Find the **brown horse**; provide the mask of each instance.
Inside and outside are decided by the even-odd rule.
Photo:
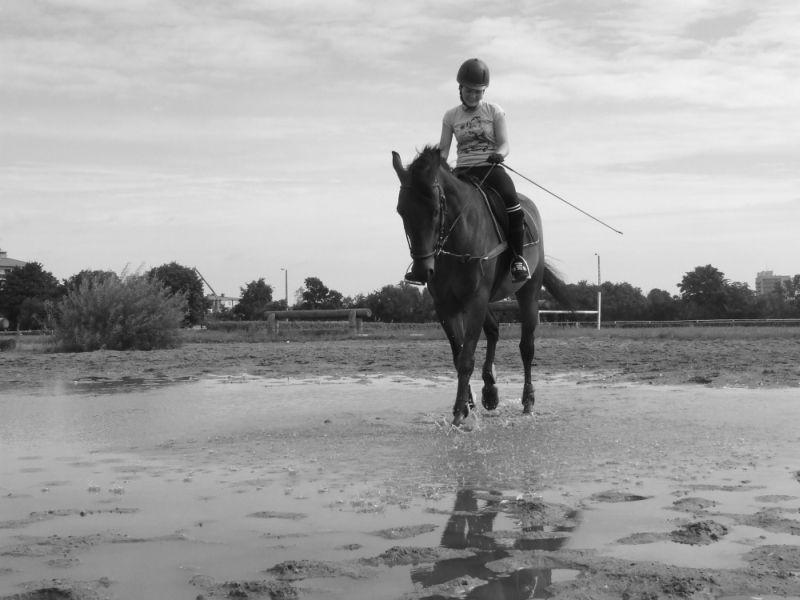
[[[519,307],[521,322],[520,349],[524,372],[524,385],[522,393],[523,413],[530,413],[535,400],[530,368],[534,358],[534,332],[538,322],[538,299],[543,285],[561,304],[569,305],[565,285],[545,262],[540,214],[534,204],[523,195],[519,198],[525,212],[527,233],[524,254],[531,270],[531,279],[521,284],[512,284],[509,273],[511,255],[505,240],[506,218],[502,200],[494,193],[485,195],[477,186],[456,177],[442,158],[438,148],[429,146],[424,149],[406,170],[397,152],[393,152],[393,165],[401,183],[397,210],[402,218],[413,261],[411,275],[414,280],[427,285],[433,299],[437,315],[450,343],[458,379],[453,424],[460,425],[474,406],[469,382],[474,369],[476,348],[482,329],[487,339],[486,355],[482,371],[482,403],[487,410],[494,410],[499,403],[494,374],[494,357],[499,334],[498,322],[488,304],[515,294]]]

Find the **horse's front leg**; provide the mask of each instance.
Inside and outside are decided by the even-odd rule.
[[[462,313],[442,321],[443,327],[449,339],[458,379],[456,398],[453,409],[453,425],[458,426],[468,417],[470,409],[474,406],[470,385],[470,381],[474,368],[474,356],[484,315],[474,311],[470,313]]]
[[[483,329],[486,339],[486,354],[482,371],[482,377],[484,384],[482,391],[482,403],[485,409],[490,410],[496,409],[499,403],[499,397],[496,385],[494,363],[497,343],[499,338],[499,325],[497,319],[491,311],[488,311],[484,322]]]

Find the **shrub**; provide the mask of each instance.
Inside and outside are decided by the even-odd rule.
[[[74,351],[88,351],[100,349],[127,350],[132,349],[145,350],[173,347],[179,344],[179,327],[187,309],[184,295],[169,293],[160,281],[140,275],[124,275],[119,278],[91,276],[69,291],[57,306],[56,340],[63,349]]]

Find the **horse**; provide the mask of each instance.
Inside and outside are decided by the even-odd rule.
[[[399,153],[392,151],[392,164],[400,182],[397,211],[402,219],[412,260],[411,278],[421,284],[426,284],[433,300],[437,316],[450,344],[458,381],[452,424],[460,426],[475,406],[469,382],[475,366],[475,353],[482,330],[486,338],[486,353],[482,371],[482,404],[486,410],[494,410],[499,403],[494,370],[495,351],[499,336],[499,323],[489,304],[515,294],[519,308],[521,324],[520,351],[524,375],[522,395],[523,414],[531,414],[535,400],[531,372],[534,355],[534,333],[538,323],[538,300],[543,287],[562,305],[571,306],[566,286],[545,260],[540,213],[532,201],[519,193],[519,199],[525,213],[526,237],[523,253],[531,272],[531,278],[523,283],[512,284],[509,270],[512,257],[505,236],[507,219],[502,200],[494,191],[484,192],[477,183],[462,180],[452,172],[436,146],[426,146],[406,169],[403,165]]]

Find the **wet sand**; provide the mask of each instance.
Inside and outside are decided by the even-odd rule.
[[[454,389],[451,375],[433,343],[355,342],[287,346],[267,344],[181,349],[179,354],[125,353],[37,357],[25,368],[20,355],[4,355],[0,400],[0,598],[530,598],[735,598],[800,596],[800,464],[798,460],[800,408],[792,383],[730,387],[696,383],[653,385],[647,379],[631,382],[630,369],[554,368],[541,357],[534,418],[522,417],[518,399],[521,381],[514,368],[497,366],[503,400],[497,412],[477,411],[460,431],[448,427]],[[742,374],[707,362],[693,367],[729,381]],[[670,373],[657,379],[678,380],[688,374],[653,363],[640,374]],[[735,365],[740,358],[728,357],[721,363]]]

